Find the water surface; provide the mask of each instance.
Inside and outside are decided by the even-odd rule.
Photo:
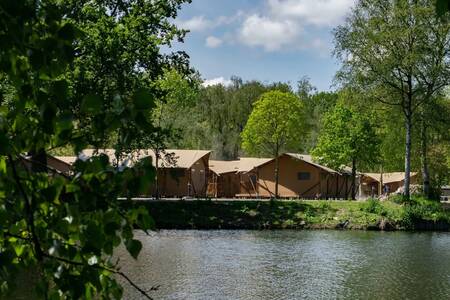
[[[154,285],[160,285],[159,290],[150,294],[156,299],[450,299],[450,233],[423,233],[343,231],[187,231],[170,230],[154,233],[149,236],[136,232],[144,246],[138,260],[133,260],[123,249],[119,250],[122,268],[137,283],[147,289]],[[125,299],[141,299],[140,295],[125,284]]]

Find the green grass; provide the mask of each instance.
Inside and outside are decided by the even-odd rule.
[[[385,201],[381,202],[377,200],[357,201],[296,200],[288,201],[257,201],[253,200],[243,201],[210,201],[206,200],[190,201],[137,202],[136,205],[145,205],[155,220],[157,228],[166,229],[284,229],[293,229],[307,228],[314,229],[328,229],[341,228],[340,224],[347,222],[345,229],[378,229],[380,222],[388,223],[391,229],[424,229],[421,224],[429,224],[435,222],[450,223],[450,212],[443,210],[439,203],[421,199],[415,199],[410,203],[403,203],[399,201]]]

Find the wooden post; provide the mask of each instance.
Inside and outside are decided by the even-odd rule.
[[[339,197],[339,174],[336,173],[335,175],[336,177],[336,199],[340,198]]]
[[[325,199],[328,200],[329,188],[329,173],[327,173],[326,180],[326,194]]]

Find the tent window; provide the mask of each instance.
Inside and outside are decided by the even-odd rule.
[[[256,186],[257,180],[257,179],[256,175],[253,174],[249,176],[251,182],[253,186]]]
[[[310,172],[298,172],[297,175],[297,179],[300,180],[310,180],[311,176]]]

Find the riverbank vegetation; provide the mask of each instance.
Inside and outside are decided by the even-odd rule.
[[[403,198],[395,197],[387,201],[382,201],[371,199],[364,201],[297,200],[267,201],[248,200],[230,201],[210,201],[206,200],[188,201],[153,201],[142,203],[138,201],[133,205],[144,205],[155,219],[155,228],[162,229],[348,229],[371,230],[448,230],[450,222],[450,210],[444,209],[440,203],[419,197],[413,197],[411,202],[405,203]]]

